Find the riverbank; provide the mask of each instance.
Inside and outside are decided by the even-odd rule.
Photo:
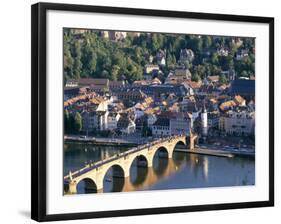
[[[90,144],[94,144],[98,146],[118,146],[133,147],[139,145],[143,143],[138,143],[130,141],[127,141],[123,139],[104,138],[89,137],[83,136],[64,136],[64,141],[67,142],[73,142]]]
[[[249,147],[247,148],[240,148],[224,145],[226,146],[221,146],[209,144],[199,144],[201,145],[196,145],[194,151],[186,148],[176,148],[175,151],[182,152],[205,155],[222,157],[226,157],[230,158],[235,156],[246,157],[255,157],[255,150]],[[72,142],[90,144],[94,144],[97,146],[106,146],[117,147],[121,146],[126,147],[134,147],[145,144],[153,139],[149,139],[137,136],[129,138],[128,136],[125,138],[111,138],[83,136],[64,136],[65,142]]]
[[[205,155],[212,156],[222,157],[226,157],[230,158],[234,156],[230,153],[225,152],[221,150],[212,150],[196,148],[196,149],[191,150],[189,149],[175,149],[176,152],[181,152],[195,154]]]
[[[199,146],[192,150],[190,149],[175,149],[175,151],[180,152],[196,154],[221,157],[226,157],[231,158],[235,156],[244,157],[255,157],[255,151],[250,149],[244,149],[228,148],[218,149],[215,147],[214,146],[210,147],[202,146],[203,147]]]

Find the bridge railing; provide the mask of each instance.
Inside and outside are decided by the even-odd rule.
[[[75,177],[83,174],[91,170],[96,169],[101,166],[107,163],[111,162],[115,160],[123,157],[123,158],[131,154],[142,150],[163,142],[168,141],[175,139],[179,137],[183,137],[185,135],[174,135],[176,136],[171,136],[164,138],[158,139],[155,141],[151,142],[135,147],[132,148],[124,152],[120,153],[117,154],[107,158],[100,161],[88,164],[84,167],[76,171],[72,172],[71,171],[71,176],[75,178]],[[65,181],[71,178],[69,174],[63,177]]]

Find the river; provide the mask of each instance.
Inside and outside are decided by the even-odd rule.
[[[110,170],[104,179],[104,185],[103,192],[137,191],[140,190],[160,190],[175,189],[192,188],[215,187],[232,186],[255,185],[255,158],[237,157],[230,158],[191,154],[174,151],[172,159],[165,158],[165,156],[158,154],[154,157],[153,167],[149,168],[142,166],[138,166],[135,162],[130,169],[130,177],[126,178],[118,178],[112,177],[112,173]],[[64,175],[68,174],[70,170],[74,171],[82,168],[85,164],[107,158],[115,154],[129,150],[125,147],[120,147],[98,146],[89,144],[73,143],[64,143]],[[88,188],[82,180],[77,186],[77,193],[95,193],[95,189]]]

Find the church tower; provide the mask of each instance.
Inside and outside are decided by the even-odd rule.
[[[202,132],[203,136],[207,136],[208,134],[208,118],[207,111],[205,105],[205,101],[204,103],[204,107],[202,113],[201,111],[201,116]]]

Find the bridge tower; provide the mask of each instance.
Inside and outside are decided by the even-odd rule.
[[[204,107],[202,113],[201,111],[201,116],[202,132],[203,136],[206,137],[208,133],[208,120],[207,111],[205,105],[205,101],[204,103]]]
[[[196,149],[195,148],[195,143],[194,145],[196,138],[197,140],[198,136],[197,134],[193,134],[192,130],[190,128],[190,136],[189,134],[190,140],[190,145],[189,149],[192,150]]]

